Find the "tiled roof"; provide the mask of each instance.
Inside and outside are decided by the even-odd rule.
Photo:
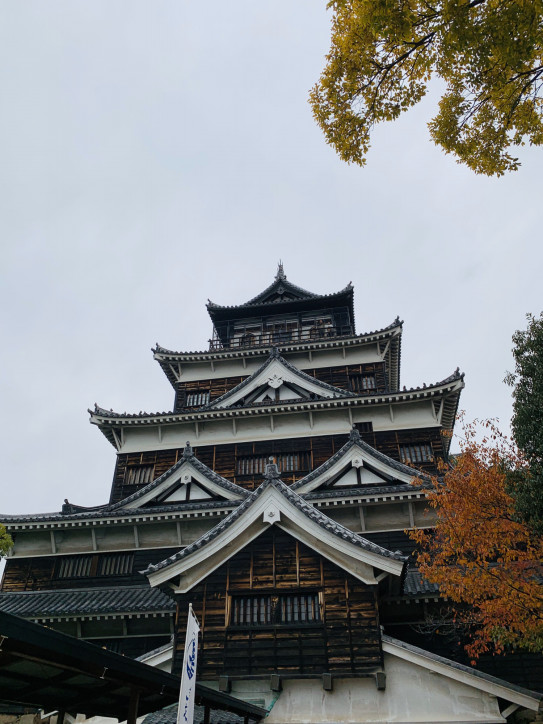
[[[413,468],[395,460],[378,451],[367,443],[363,441],[357,428],[353,427],[349,435],[349,438],[345,445],[323,464],[301,479],[296,482],[291,486],[293,490],[297,490],[321,475],[331,468],[343,457],[347,454],[352,447],[358,446],[376,460],[399,472],[406,474],[413,478],[419,477],[423,480],[428,477]]]
[[[249,494],[247,490],[227,480],[209,468],[195,457],[191,445],[187,442],[180,460],[163,474],[147,485],[126,498],[108,508],[112,511],[124,508],[128,504],[140,498],[160,485],[186,462],[188,462],[206,478],[218,486],[243,498],[247,497]]]
[[[343,398],[356,396],[354,393],[335,387],[313,377],[300,370],[281,356],[277,347],[271,347],[268,359],[252,374],[226,393],[201,408],[203,410],[211,410],[215,408],[217,404],[229,398],[247,386],[270,365],[274,360],[278,360],[282,365],[294,374],[303,382],[309,383],[329,392],[333,393],[335,397]]]
[[[270,304],[279,305],[285,302],[281,300],[270,302],[265,300],[271,295],[275,293],[282,296],[285,292],[294,295],[295,299],[283,300],[286,302],[311,299],[325,299],[338,296],[342,294],[353,292],[353,287],[351,282],[343,289],[335,293],[323,295],[312,293],[288,281],[281,265],[272,283],[260,293],[246,302],[239,305],[230,305],[224,306],[216,304],[208,300],[207,308],[211,313],[213,310],[236,309],[247,307],[252,307],[263,304]]]
[[[176,724],[178,705],[174,705],[147,715],[143,720],[142,724]],[[232,713],[211,708],[209,714],[209,724],[243,724],[244,717]],[[194,708],[194,724],[203,724],[204,718],[205,707],[196,705]]]
[[[488,674],[480,670],[464,665],[443,657],[432,652],[404,642],[383,633],[382,638],[383,643],[398,647],[414,654],[420,655],[434,662],[446,665],[460,672],[464,672],[484,681],[508,688],[512,691],[532,697],[539,701],[543,701],[543,693],[533,691]]]
[[[124,587],[85,589],[67,589],[50,591],[0,592],[0,610],[24,618],[43,618],[72,617],[90,615],[132,613],[169,613],[175,611],[175,603],[159,589],[146,586],[128,586]]]
[[[377,392],[357,394],[335,388],[310,376],[309,377],[313,384],[317,383],[338,392],[338,397],[333,399],[327,398],[322,401],[329,404],[337,403],[339,398],[344,399],[348,402],[374,404],[375,400],[385,403],[391,398],[395,401],[417,399],[425,396],[437,389],[463,379],[465,375],[457,370],[444,380],[436,383],[400,390],[387,392]],[[191,419],[198,419],[200,415],[210,412],[217,414],[216,410],[211,409],[207,406],[195,409],[190,412],[177,413],[172,411],[166,411],[150,413],[142,411],[138,413],[118,413],[101,407],[96,404],[94,410],[90,409],[88,411],[92,417],[107,418],[113,421],[156,424],[157,418],[164,418],[164,422],[172,422],[184,417]],[[285,404],[293,405],[293,401],[279,402],[268,403],[266,407],[279,407]],[[322,400],[301,400],[300,403],[309,404],[315,402],[321,406]],[[307,374],[297,370],[300,375]],[[226,413],[232,410],[220,410]]]
[[[160,506],[142,507],[137,509],[125,508],[116,508],[112,505],[104,505],[103,507],[86,509],[80,506],[72,506],[77,509],[77,513],[67,512],[40,513],[34,514],[0,514],[0,521],[5,525],[29,522],[46,522],[97,519],[112,517],[116,518],[147,515],[204,510],[212,510],[232,507],[237,502],[226,500],[212,501],[203,500],[192,502],[178,502]]]
[[[403,590],[403,594],[407,596],[414,597],[424,596],[426,595],[439,596],[440,593],[438,585],[429,582],[421,576],[419,569],[409,567],[404,580]]]
[[[395,485],[384,485],[377,487],[368,485],[353,487],[332,487],[322,491],[317,488],[313,491],[301,494],[302,497],[309,502],[317,502],[322,500],[352,497],[354,498],[359,497],[363,498],[375,496],[394,495],[406,495],[415,494],[423,490],[425,486],[413,486],[406,483]],[[295,487],[292,484],[291,488]]]
[[[136,657],[135,660],[144,662],[148,659],[156,655],[169,649],[173,649],[173,644],[174,638],[173,633],[169,642],[146,652],[140,656]]]
[[[169,566],[190,555],[212,541],[244,514],[264,492],[270,486],[275,488],[292,504],[322,528],[360,548],[379,555],[401,561],[406,561],[407,557],[398,551],[392,552],[354,533],[347,528],[333,520],[305,500],[280,480],[278,470],[275,464],[266,465],[266,471],[264,482],[230,514],[198,539],[168,558],[156,564],[151,564],[143,573],[147,575]]]

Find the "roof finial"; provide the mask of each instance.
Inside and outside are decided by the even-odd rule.
[[[350,432],[349,439],[353,442],[360,442],[361,439],[359,430],[357,429],[355,425],[354,424]]]
[[[277,281],[282,280],[286,280],[286,274],[285,276],[282,260],[280,260],[278,264],[278,268],[275,279]]]
[[[188,458],[193,456],[193,450],[191,446],[189,441],[187,441],[185,447],[183,451],[183,458],[187,459]]]
[[[275,479],[281,477],[276,463],[273,457],[270,455],[268,464],[266,464],[264,477],[267,479]]]

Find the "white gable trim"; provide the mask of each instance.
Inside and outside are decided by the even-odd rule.
[[[275,524],[360,580],[370,585],[378,583],[373,571],[374,567],[383,572],[400,576],[404,565],[402,561],[363,549],[323,528],[292,504],[278,491],[270,485],[243,514],[214,539],[175,563],[147,575],[152,586],[157,586],[179,576],[179,585],[174,589],[178,593],[185,593],[247,545],[270,525]]]
[[[159,668],[166,671],[171,672],[171,669],[173,661],[173,642],[158,649],[153,650],[137,658],[137,660],[153,667]]]
[[[537,693],[515,686],[497,678],[481,674],[471,667],[457,665],[453,662],[420,649],[406,645],[388,636],[383,636],[382,645],[383,651],[439,674],[520,706],[535,711],[539,711],[542,697],[536,698]]]
[[[226,500],[237,501],[242,501],[243,497],[215,483],[200,472],[189,460],[185,460],[182,465],[169,475],[164,478],[161,483],[147,492],[123,506],[123,508],[132,509],[136,509],[144,506],[173,485],[178,482],[182,485],[191,482],[192,478],[202,488],[212,495],[216,495]]]
[[[221,409],[230,407],[243,398],[262,387],[269,386],[272,391],[283,384],[294,384],[308,393],[331,399],[336,396],[333,390],[324,387],[305,378],[302,373],[298,375],[281,360],[276,358],[266,365],[246,384],[240,389],[230,394],[226,393],[223,399],[211,404],[208,409]],[[343,391],[338,389],[338,393]]]
[[[358,466],[361,462],[362,466],[366,465],[379,473],[392,477],[396,480],[403,483],[411,483],[416,479],[418,475],[416,471],[411,475],[401,471],[376,458],[361,447],[356,443],[330,467],[305,484],[302,478],[296,486],[296,492],[301,495],[309,493],[319,487],[324,485],[340,473],[343,468],[350,463],[354,467]]]

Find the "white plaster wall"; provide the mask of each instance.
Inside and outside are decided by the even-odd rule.
[[[271,422],[269,414],[237,416],[234,424],[232,419],[222,420],[209,419],[204,422],[181,422],[162,426],[160,438],[157,426],[125,427],[123,431],[123,444],[120,452],[127,453],[183,447],[188,439],[194,445],[224,444],[278,438],[293,438],[311,435],[342,434],[348,435],[352,425],[348,407],[312,411],[312,427],[308,412],[275,413]],[[427,400],[376,406],[351,408],[352,422],[372,422],[374,431],[381,431],[439,426],[433,411],[432,401]]]
[[[345,359],[341,348],[318,350],[312,350],[311,360],[308,352],[301,352],[293,353],[285,352],[281,355],[298,368],[303,370],[342,365],[381,362],[383,358],[378,354],[376,342],[345,347]],[[181,362],[181,383],[211,379],[221,379],[227,377],[248,376],[257,371],[266,360],[268,356],[267,352],[261,355],[245,357],[245,368],[243,358],[220,360],[214,360],[212,369],[210,362]],[[173,362],[173,368],[177,370],[177,366]]]
[[[497,701],[495,697],[387,654],[385,658],[386,691],[378,691],[372,678],[334,680],[334,689],[331,693],[323,690],[321,682],[317,680],[287,680],[283,682],[283,690],[266,720],[266,724],[382,724],[428,724],[432,723],[495,724],[505,721],[500,714]]]

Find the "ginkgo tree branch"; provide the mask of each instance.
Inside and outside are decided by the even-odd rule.
[[[535,145],[543,144],[543,108],[539,75],[543,62],[543,7],[541,3],[520,3],[513,0],[474,0],[470,2],[413,0],[408,3],[391,3],[387,0],[331,0],[329,6],[333,12],[331,47],[324,70],[310,97],[314,115],[327,140],[345,161],[364,165],[370,144],[370,132],[377,123],[393,119],[419,101],[426,93],[431,75],[443,78],[447,89],[440,102],[438,113],[428,126],[435,143],[480,174],[499,175],[518,168],[520,162],[510,154],[511,148],[528,142]],[[528,81],[517,85],[524,76]]]

